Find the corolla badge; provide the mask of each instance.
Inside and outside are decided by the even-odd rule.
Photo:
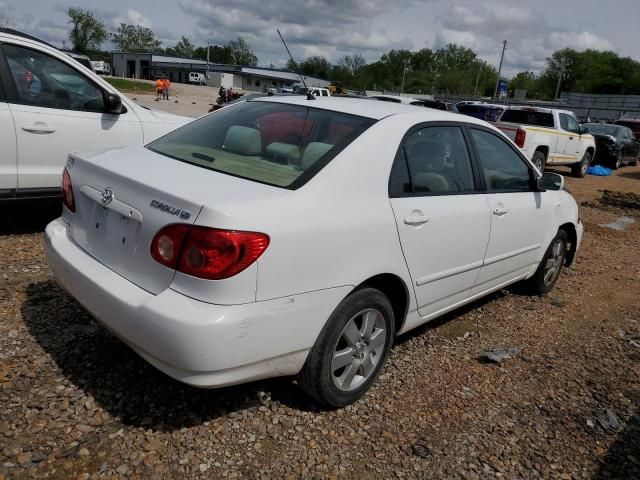
[[[101,195],[101,200],[103,205],[107,205],[111,203],[114,198],[114,192],[110,187],[106,187],[103,191]]]
[[[191,217],[191,213],[182,209],[173,206],[169,204],[164,203],[157,200],[151,200],[150,207],[154,208],[178,217],[185,220],[189,219]]]

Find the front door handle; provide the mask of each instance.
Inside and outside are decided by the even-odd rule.
[[[37,122],[31,125],[22,125],[22,130],[32,133],[41,134],[47,134],[54,133],[55,129],[50,127],[45,123],[41,122]]]
[[[498,207],[494,208],[492,212],[494,215],[501,216],[502,216],[509,212],[507,211],[509,210],[502,206],[500,207]]]
[[[573,140],[575,138],[573,136],[569,136],[569,140]]]
[[[410,215],[404,218],[404,223],[408,225],[419,226],[429,221],[429,218],[425,216],[421,215]]]

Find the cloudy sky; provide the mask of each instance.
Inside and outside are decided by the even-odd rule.
[[[589,48],[608,49],[640,60],[640,50],[636,37],[640,15],[640,0],[414,0],[108,0],[71,0],[67,2],[55,0],[0,0],[0,23],[31,33],[60,47],[69,34],[65,11],[70,5],[93,10],[113,31],[120,22],[144,25],[152,28],[165,47],[174,45],[183,34],[197,44],[222,43],[239,35],[243,36],[258,55],[260,65],[283,65],[286,58],[274,28],[279,27],[296,56],[322,55],[333,61],[344,54],[361,53],[370,61],[378,59],[380,54],[393,48],[418,49],[424,47],[437,48],[452,42],[471,48],[490,64],[497,64],[502,39],[509,41],[504,70],[508,76],[526,68],[537,72],[544,68],[546,57],[555,50],[569,46],[578,50]]]

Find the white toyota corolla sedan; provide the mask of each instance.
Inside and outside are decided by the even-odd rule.
[[[319,402],[342,407],[361,397],[376,379],[397,336],[445,313],[517,281],[525,281],[534,295],[549,292],[565,264],[571,264],[583,232],[575,200],[564,189],[561,175],[538,172],[505,135],[481,120],[441,111],[384,102],[339,98],[267,97],[231,105],[181,128],[145,146],[119,149],[104,153],[71,155],[63,175],[64,214],[46,227],[46,253],[57,280],[99,320],[151,364],[180,381],[200,387],[220,387],[268,377],[295,375],[303,389]]]

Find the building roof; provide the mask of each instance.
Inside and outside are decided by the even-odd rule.
[[[206,67],[207,62],[203,60],[195,59],[180,57],[176,57],[161,55],[152,54],[152,62],[169,63],[176,63],[198,65],[205,65]]]

